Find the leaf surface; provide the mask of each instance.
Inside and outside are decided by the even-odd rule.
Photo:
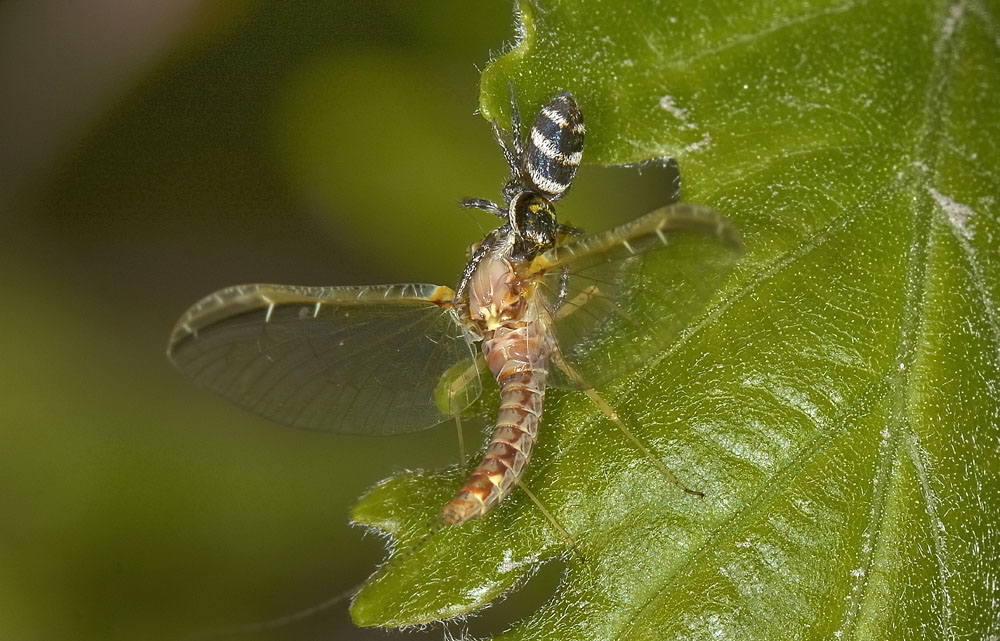
[[[706,493],[702,500],[679,492],[580,392],[549,392],[540,441],[524,481],[575,539],[576,553],[521,491],[480,521],[425,537],[424,524],[464,481],[461,469],[395,476],[376,487],[355,507],[354,520],[390,533],[398,540],[394,555],[358,596],[351,611],[359,625],[414,625],[472,613],[522,581],[545,561],[564,556],[569,568],[554,597],[500,636],[505,639],[820,639],[987,638],[1000,632],[1000,323],[996,306],[1000,296],[1000,25],[996,2],[661,2],[535,1],[520,4],[524,38],[483,72],[482,113],[508,122],[508,81],[516,85],[521,113],[531,113],[561,89],[573,91],[588,123],[585,162],[616,165],[674,156],[681,166],[685,200],[707,204],[735,220],[747,246],[743,263],[688,331],[647,366],[599,390],[683,482]],[[572,211],[572,192],[559,209]]]

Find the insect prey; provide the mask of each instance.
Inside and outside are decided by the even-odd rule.
[[[494,120],[493,129],[511,175],[501,191],[502,203],[469,197],[461,205],[491,213],[504,221],[476,246],[454,289],[429,283],[353,287],[310,287],[258,284],[229,287],[205,297],[181,316],[170,337],[167,356],[190,379],[255,413],[293,427],[339,433],[390,435],[425,429],[458,416],[482,393],[476,344],[500,391],[500,404],[492,434],[479,464],[437,517],[442,525],[458,525],[487,514],[517,487],[528,464],[541,427],[546,388],[584,389],[612,422],[671,480],[686,489],[593,388],[635,369],[677,339],[725,283],[741,252],[740,235],[728,220],[705,205],[671,204],[615,229],[592,235],[558,221],[554,205],[569,191],[582,158],[586,129],[580,108],[571,93],[564,90],[541,107],[523,138],[515,102],[509,140]],[[661,267],[645,269],[647,257]]]

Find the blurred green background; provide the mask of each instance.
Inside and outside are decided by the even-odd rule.
[[[513,6],[507,2],[211,2],[188,0],[72,2],[44,1],[0,4],[0,220],[0,284],[4,303],[0,331],[0,639],[174,639],[199,630],[280,616],[323,600],[362,581],[384,557],[383,541],[348,524],[349,507],[367,487],[398,470],[447,466],[458,460],[453,427],[392,439],[339,437],[278,428],[192,386],[169,367],[163,352],[171,325],[189,304],[219,287],[248,281],[318,285],[416,281],[455,285],[467,246],[496,224],[495,218],[456,206],[462,196],[498,198],[507,171],[485,121],[477,115],[479,69],[512,42]],[[559,213],[576,224],[596,230],[633,218],[663,202],[669,189],[658,173],[584,167]],[[381,638],[380,633],[354,629],[343,604],[300,623],[239,638]],[[512,602],[469,624],[472,633],[497,631],[531,604]],[[544,598],[559,579],[551,569],[532,598]]]

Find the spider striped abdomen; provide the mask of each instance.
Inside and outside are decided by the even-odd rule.
[[[539,112],[532,125],[526,141],[523,161],[525,174],[535,188],[551,200],[559,199],[569,187],[580,163],[583,149],[585,127],[580,109],[569,92],[562,92]]]

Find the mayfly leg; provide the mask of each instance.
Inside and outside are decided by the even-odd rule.
[[[440,388],[445,392],[444,407],[440,408],[444,414],[451,416],[455,421],[460,463],[463,468],[467,465],[467,456],[465,444],[463,425],[461,414],[468,404],[464,389],[472,378],[478,376],[478,364],[474,360],[461,374],[448,381],[446,386]]]
[[[529,498],[555,529],[559,532],[561,536],[582,562],[586,561],[574,539],[568,531],[548,509],[540,499],[524,484],[522,479],[518,486]]]
[[[292,625],[352,599],[357,595],[365,584],[373,582],[375,576],[388,572],[390,567],[405,560],[425,546],[432,537],[448,525],[435,518],[426,523],[427,531],[412,545],[390,557],[387,563],[380,567],[375,575],[348,589],[313,605],[301,609],[294,612],[269,619],[243,624],[207,629],[183,637],[178,641],[210,641],[237,636],[249,635]]]
[[[705,497],[703,492],[688,487],[672,472],[663,463],[649,448],[649,447],[628,428],[611,405],[595,390],[587,385],[579,374],[565,362],[558,350],[553,350],[551,357],[554,363],[581,388],[601,411],[625,436],[636,448],[640,450],[662,475],[684,492],[699,497]]]
[[[648,447],[644,442],[628,429],[617,413],[604,399],[598,392],[591,388],[584,391],[597,406],[618,428],[653,464],[663,475],[680,489],[686,493],[701,497],[705,496],[703,492],[688,487],[677,478]]]
[[[462,423],[460,415],[455,414],[454,418],[457,429],[457,437],[459,452],[460,463],[462,468],[466,468],[467,460]]]
[[[207,629],[183,637],[178,641],[212,641],[218,639],[255,634],[265,631],[289,626],[320,613],[351,599],[359,592],[364,583],[362,583],[316,604],[288,614],[265,620],[250,623]]]

